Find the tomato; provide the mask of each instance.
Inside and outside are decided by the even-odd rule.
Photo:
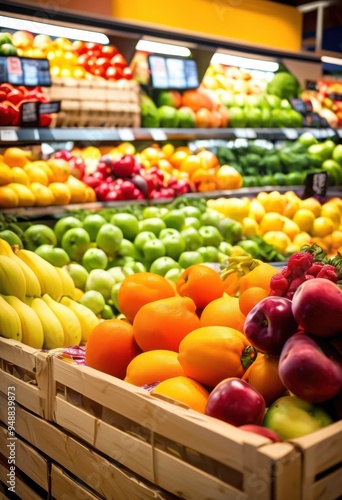
[[[127,80],[131,80],[133,77],[133,73],[130,67],[129,68],[128,66],[124,68],[123,71],[122,77]]]
[[[108,57],[106,58],[111,58],[120,52],[118,50],[115,46],[111,45],[106,45],[102,47],[101,51],[103,56]]]
[[[127,67],[127,62],[123,56],[123,55],[119,53],[115,55],[114,56],[110,61],[111,65],[115,67],[122,68],[122,69],[126,67]]]
[[[105,77],[107,79],[113,80],[117,80],[121,78],[122,78],[122,69],[111,66],[106,70]]]
[[[110,62],[108,58],[104,57],[99,57],[101,58],[96,59],[96,63],[95,64],[97,68],[102,68],[104,73],[110,66]]]

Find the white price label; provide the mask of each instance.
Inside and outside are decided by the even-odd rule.
[[[167,140],[167,136],[165,132],[163,130],[157,129],[150,129],[149,131],[151,135],[153,140],[158,141],[162,141]]]
[[[134,141],[135,137],[133,132],[131,129],[127,128],[122,128],[118,130],[118,132],[120,140],[131,142],[129,141]]]
[[[254,131],[256,130],[251,129],[247,129],[245,130],[246,134],[246,138],[251,139],[255,139],[257,136],[256,132]]]
[[[342,139],[342,129],[338,129],[337,132],[340,138],[341,137]]]
[[[2,141],[16,141],[18,140],[18,136],[15,130],[1,130],[0,134],[1,140]]]
[[[247,129],[240,128],[238,129],[234,129],[234,133],[237,138],[245,138],[249,137],[247,135]]]
[[[322,138],[326,138],[328,137],[328,133],[327,130],[323,129],[321,130],[320,131],[320,137]]]
[[[298,134],[297,130],[289,128],[283,128],[282,131],[286,137],[287,138],[290,140],[294,140],[298,138]]]

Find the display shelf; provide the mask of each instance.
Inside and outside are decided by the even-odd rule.
[[[323,129],[307,128],[223,128],[218,129],[210,128],[181,129],[173,128],[164,129],[160,128],[153,129],[143,128],[56,128],[30,128],[0,127],[0,146],[19,144],[39,144],[43,142],[50,143],[68,141],[92,143],[102,143],[126,141],[130,142],[139,141],[153,141],[160,142],[164,141],[181,140],[214,139],[229,140],[241,138],[246,139],[266,139],[271,141],[284,140],[296,140],[303,132],[310,132],[319,140],[336,137],[342,139],[342,129],[322,128]]]

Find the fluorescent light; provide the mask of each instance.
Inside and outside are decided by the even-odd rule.
[[[337,65],[342,65],[342,59],[340,58],[331,57],[327,56],[323,56],[322,55],[321,60],[323,63],[327,63]]]
[[[191,51],[186,47],[181,46],[149,41],[147,40],[139,40],[136,46],[136,50],[144,51],[146,52],[163,54],[170,55],[178,56],[187,57],[191,55]]]
[[[221,53],[215,53],[211,59],[211,63],[218,64],[222,64],[226,65],[258,70],[263,71],[275,73],[279,68],[279,64],[275,62],[253,59],[237,56],[230,55]]]
[[[73,40],[81,40],[87,42],[92,42],[102,44],[109,44],[109,39],[105,34],[81,29],[77,29],[42,23],[26,19],[10,18],[11,17],[0,16],[0,27],[14,30],[27,31],[38,34],[43,34],[52,37],[64,37]]]

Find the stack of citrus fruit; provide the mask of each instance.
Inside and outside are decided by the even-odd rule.
[[[34,206],[67,205],[71,203],[80,203],[96,201],[95,191],[80,180],[71,175],[69,165],[67,161],[60,159],[52,159],[45,161],[41,160],[35,161],[32,157],[31,152],[17,147],[11,147],[6,149],[0,159],[0,207],[27,207]]]
[[[277,359],[263,357],[258,364],[252,364],[256,354],[243,333],[245,317],[255,304],[270,292],[270,277],[278,271],[268,264],[261,263],[239,283],[240,296],[230,296],[225,291],[225,284],[220,275],[206,265],[198,264],[191,266],[181,274],[174,286],[164,277],[152,273],[142,272],[127,277],[122,283],[119,293],[119,301],[122,318],[102,321],[90,334],[86,347],[86,363],[92,367],[122,379],[136,386],[145,386],[156,396],[171,399],[203,413],[212,388],[222,380],[229,377],[247,378],[270,402],[283,391],[283,386],[273,374],[277,367]]]
[[[288,191],[283,194],[275,190],[269,193],[262,191],[254,199],[244,198],[236,198],[208,200],[208,206],[233,219],[238,221],[242,224],[245,236],[261,235],[266,242],[272,245],[281,253],[293,253],[299,251],[303,244],[316,242],[330,255],[342,250],[342,199],[335,197],[321,204],[314,196],[303,200],[292,191]]]

